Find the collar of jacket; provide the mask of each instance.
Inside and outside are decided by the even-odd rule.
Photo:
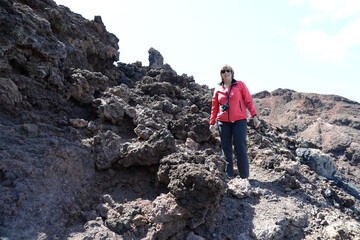
[[[231,85],[237,82],[235,79],[232,79],[232,81],[230,85]],[[224,86],[224,81],[223,81],[218,85],[223,86]]]

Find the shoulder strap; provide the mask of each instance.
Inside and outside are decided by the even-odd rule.
[[[235,85],[233,84],[231,84],[229,92],[227,94],[227,103],[229,101],[229,97],[233,86]]]

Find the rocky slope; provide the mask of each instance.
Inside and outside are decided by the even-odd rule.
[[[260,129],[254,129],[249,121],[249,154],[251,161],[251,173],[249,182],[234,177],[228,184],[224,180],[224,160],[220,152],[218,136],[211,134],[208,124],[212,91],[208,87],[197,84],[192,77],[185,75],[180,76],[164,62],[161,54],[153,48],[149,50],[149,66],[143,66],[141,62],[112,64],[119,59],[117,37],[107,32],[99,16],[89,21],[50,0],[1,0],[0,5],[0,133],[0,239],[359,239],[359,191],[345,178],[334,177],[336,170],[333,158],[318,149],[315,143],[296,137],[291,126],[276,127],[263,120]]]
[[[355,102],[340,96],[330,95],[323,95],[311,93],[301,93],[286,89],[278,89],[270,93],[266,91],[261,92],[254,95],[254,100],[255,104],[260,111],[260,115],[268,122],[276,126],[284,126],[293,132],[298,136],[310,141],[324,152],[330,154],[334,159],[338,169],[343,175],[359,184],[360,182],[360,172],[359,168],[360,158],[360,103]]]

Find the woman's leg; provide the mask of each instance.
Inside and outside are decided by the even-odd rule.
[[[233,126],[234,144],[237,158],[237,164],[239,172],[241,178],[248,178],[249,176],[249,165],[247,151],[247,144],[246,140],[247,132],[247,121],[248,120],[244,119],[242,120],[234,121]]]
[[[230,122],[224,122],[218,121],[219,132],[221,141],[222,150],[224,155],[226,159],[226,173],[228,177],[233,177],[234,173],[233,168],[233,160],[232,141],[232,123]]]

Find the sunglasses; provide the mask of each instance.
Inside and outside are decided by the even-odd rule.
[[[221,74],[222,73],[228,72],[231,73],[231,70],[225,69],[227,70],[221,70]]]

